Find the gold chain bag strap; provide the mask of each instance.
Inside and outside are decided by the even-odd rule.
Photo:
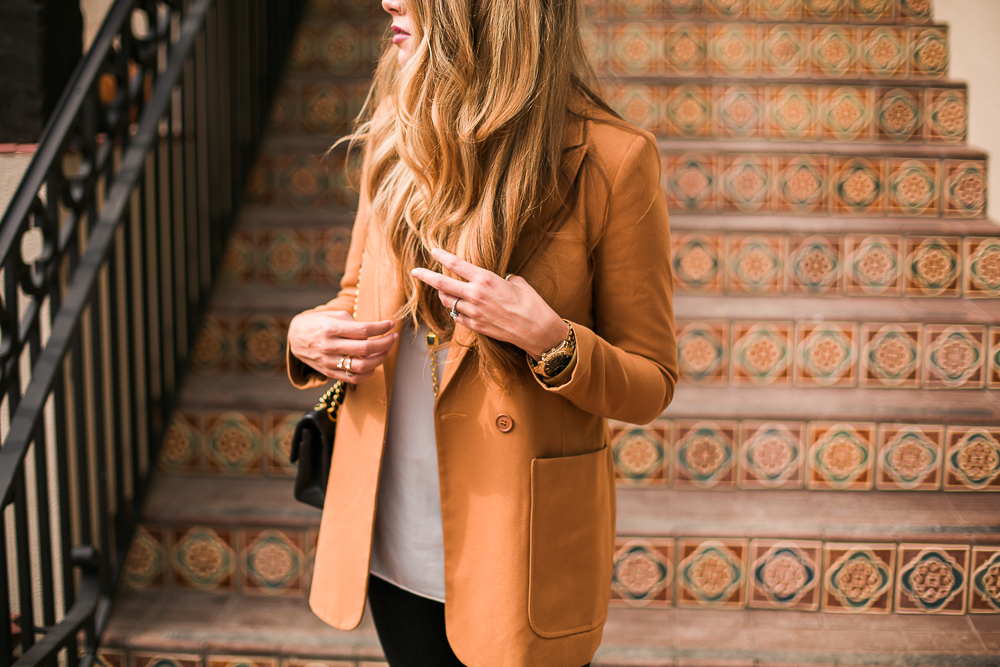
[[[297,463],[297,469],[293,490],[295,499],[306,504],[323,509],[331,464],[338,412],[346,397],[347,383],[337,380],[320,398],[314,408],[303,415],[297,423],[293,433],[289,457],[292,463]],[[361,282],[361,267],[359,273],[354,303],[353,316],[357,320],[358,298]]]

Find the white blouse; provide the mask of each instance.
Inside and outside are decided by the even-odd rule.
[[[370,567],[371,573],[407,591],[441,602],[445,602],[444,569],[444,552],[436,440],[433,411],[435,401],[430,365],[430,352],[425,342],[426,326],[415,330],[409,325],[400,334],[399,351],[388,414],[387,434],[380,477]],[[436,352],[439,379],[442,374],[447,347]]]

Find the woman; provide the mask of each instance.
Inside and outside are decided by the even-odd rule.
[[[321,619],[346,630],[360,623],[367,594],[379,637],[390,665],[467,665],[471,667],[579,667],[590,661],[600,642],[608,604],[615,530],[614,479],[606,419],[645,424],[658,416],[672,399],[677,376],[666,204],[660,185],[659,156],[654,137],[622,122],[601,99],[580,38],[577,0],[382,0],[395,32],[377,71],[364,122],[352,139],[364,143],[360,202],[341,290],[335,300],[294,317],[289,328],[289,375],[297,387],[316,387],[331,378],[352,384],[340,414],[309,602]]]

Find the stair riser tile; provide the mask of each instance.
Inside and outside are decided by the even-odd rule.
[[[988,359],[987,327],[983,325],[947,325],[914,323],[824,322],[819,324],[785,321],[682,321],[677,322],[678,354],[682,384],[759,387],[780,386],[843,388],[860,387],[904,390],[917,388],[979,390],[985,389],[987,375],[994,375],[1000,359],[995,353]]]
[[[928,0],[882,0],[864,3],[851,0],[585,0],[584,4],[587,12],[592,18],[614,18],[638,20],[655,19],[755,20],[764,22],[783,21],[882,23],[904,22],[927,23],[932,19],[932,6]]]
[[[799,421],[660,419],[646,426],[613,423],[611,444],[618,485],[623,488],[666,488],[710,490],[803,489],[849,491],[877,490],[892,491],[1000,491],[1000,429],[944,425],[854,422]]]
[[[230,237],[220,272],[221,284],[264,285],[294,288],[301,287],[335,288],[339,285],[351,238],[351,224],[320,226],[310,224],[293,227],[244,228],[234,231]]]

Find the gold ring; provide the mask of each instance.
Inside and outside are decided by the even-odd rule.
[[[457,310],[457,306],[461,298],[457,298],[453,304],[450,310],[449,314],[452,319],[456,319],[460,314]]]
[[[506,281],[510,281],[508,280],[516,274],[510,273],[509,273],[505,276],[504,280]]]
[[[345,367],[344,366],[345,359],[347,359],[347,355],[342,355],[341,359],[338,362],[336,366],[337,370],[341,370]]]
[[[342,360],[344,363],[344,368],[350,377],[353,357],[349,355],[345,355],[344,359]]]

